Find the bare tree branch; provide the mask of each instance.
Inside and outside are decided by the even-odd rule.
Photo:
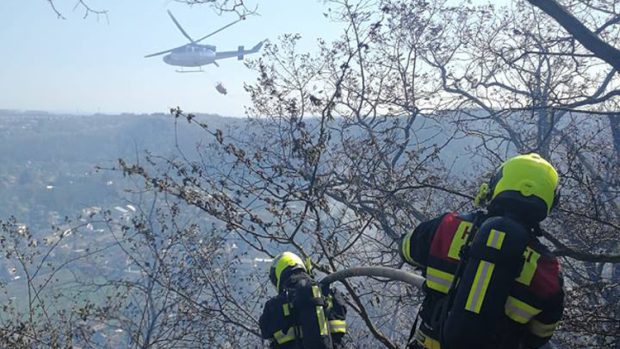
[[[537,7],[556,20],[565,30],[571,34],[586,48],[595,54],[599,58],[611,65],[616,71],[620,71],[620,51],[603,40],[589,29],[580,21],[554,0],[527,0],[528,2]]]
[[[553,251],[554,254],[559,257],[568,257],[577,260],[586,262],[603,263],[620,263],[620,255],[605,254],[601,254],[591,253],[571,248],[563,243],[558,239],[551,234],[543,230],[543,236],[555,246],[556,246],[556,250]]]

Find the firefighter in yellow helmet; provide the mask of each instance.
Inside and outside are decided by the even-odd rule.
[[[486,210],[468,214],[448,213],[420,224],[401,238],[400,253],[405,262],[422,269],[426,280],[424,287],[425,297],[419,315],[419,327],[413,329],[408,347],[418,349],[458,349],[462,348],[495,349],[539,348],[547,343],[557,327],[563,312],[563,283],[557,258],[537,239],[540,234],[539,222],[545,219],[557,202],[558,173],[550,163],[536,153],[514,156],[504,162],[488,184],[483,185],[476,200],[487,204]]]
[[[307,268],[300,257],[290,252],[284,252],[274,258],[269,275],[271,282],[276,288],[278,294],[268,301],[259,320],[262,338],[269,340],[272,348],[303,348],[308,349],[337,348],[341,346],[343,337],[346,332],[346,311],[344,299],[342,293],[334,289],[323,290],[317,282],[313,280]]]

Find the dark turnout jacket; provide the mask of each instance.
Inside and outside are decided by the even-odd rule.
[[[557,259],[533,234],[528,233],[526,243],[517,251],[519,258],[514,258],[518,264],[513,274],[500,285],[496,284],[501,269],[491,261],[486,261],[483,255],[471,269],[471,291],[463,299],[464,317],[455,317],[457,323],[453,327],[485,338],[486,344],[475,346],[479,348],[540,348],[551,338],[561,318],[563,310],[563,284]],[[460,215],[456,213],[447,213],[435,219],[422,223],[413,231],[406,234],[401,238],[400,253],[405,262],[421,268],[426,279],[424,291],[426,296],[420,311],[421,325],[416,334],[416,348],[439,348],[441,338],[446,336],[439,333],[440,313],[455,276],[461,256],[461,248],[465,245],[475,215]],[[494,258],[491,252],[498,250],[497,258],[501,258],[502,241],[509,241],[511,230],[532,231],[514,219],[499,217],[485,217],[485,222],[493,221],[488,228],[483,222],[476,234],[487,234],[477,243],[485,248],[490,259]],[[470,328],[473,322],[458,320],[484,313],[484,307],[490,304],[502,308],[495,312],[495,318],[486,318],[481,322],[476,322],[476,328]],[[500,296],[495,296],[495,291],[503,287],[506,292]],[[465,275],[460,280],[466,284]]]
[[[309,275],[305,273],[298,273],[291,276],[279,294],[266,302],[263,312],[259,320],[260,329],[262,338],[270,340],[271,347],[285,349],[294,348],[298,349],[302,348],[300,339],[297,335],[301,334],[300,328],[299,317],[305,316],[293,310],[286,290],[294,289],[298,282],[307,282],[311,279]],[[342,293],[335,289],[330,289],[328,294],[323,296],[325,303],[325,316],[327,320],[334,348],[339,348],[342,342],[342,338],[346,332],[346,314],[345,301]]]

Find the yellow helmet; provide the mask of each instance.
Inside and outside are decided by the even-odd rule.
[[[558,201],[557,189],[559,178],[556,169],[546,160],[536,153],[530,153],[513,157],[504,162],[489,183],[490,206],[512,204],[511,208],[526,213],[532,220],[541,221],[546,217]],[[525,206],[524,210],[517,206]]]
[[[287,278],[291,271],[296,270],[302,270],[305,272],[307,272],[306,268],[301,258],[295,254],[291,252],[283,252],[274,258],[270,270],[270,279],[273,285],[275,286],[279,292],[283,273]]]

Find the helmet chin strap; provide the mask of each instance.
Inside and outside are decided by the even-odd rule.
[[[478,192],[475,197],[474,200],[474,205],[477,207],[481,207],[486,206],[487,203],[490,195],[488,183],[484,183],[480,185]]]
[[[308,255],[304,261],[304,265],[308,274],[311,275],[312,275],[313,267],[311,258]]]

